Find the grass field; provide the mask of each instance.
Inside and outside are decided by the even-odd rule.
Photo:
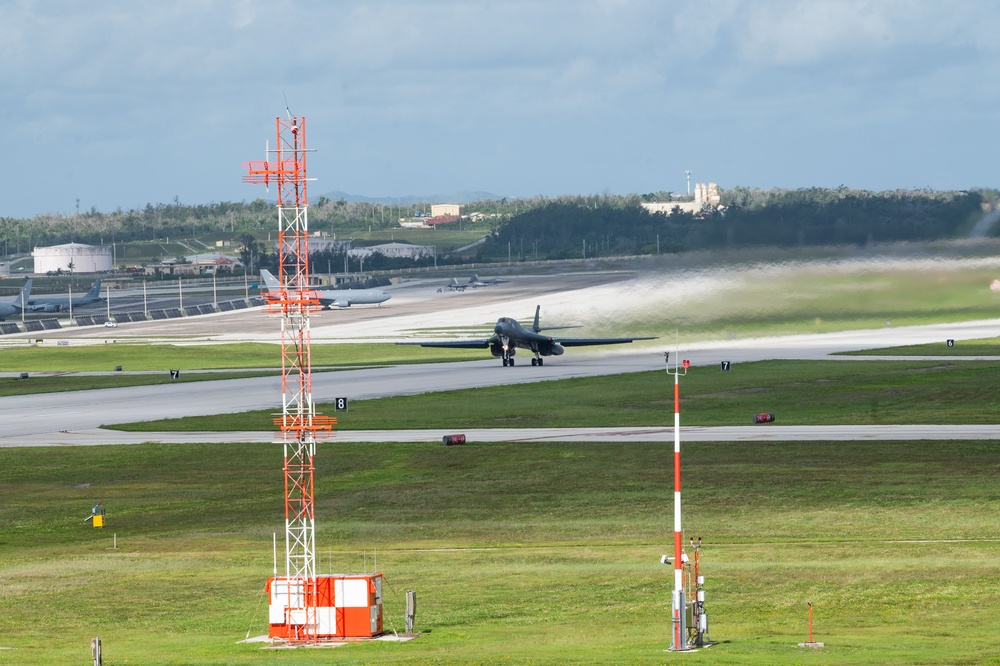
[[[126,370],[142,371],[243,369],[250,368],[280,368],[280,349],[277,344],[255,343],[201,344],[122,344],[58,346],[52,344],[13,346],[0,350],[0,372],[107,372],[120,365]],[[432,362],[443,360],[482,359],[483,353],[473,349],[456,355],[453,350],[426,349],[412,346],[374,343],[342,345],[312,345],[313,368]]]
[[[155,375],[118,373],[103,375],[66,376],[61,374],[29,376],[26,380],[10,377],[0,378],[0,396],[54,393],[67,391],[99,389],[174,383],[185,383],[197,381],[235,379],[280,374],[279,369],[269,371],[227,371],[196,373],[181,373],[177,379],[172,379],[167,370]]]
[[[672,442],[625,444],[567,443],[439,445],[321,443],[316,465],[317,552],[320,572],[372,570],[375,553],[386,578],[386,627],[402,632],[404,590],[417,590],[419,640],[405,644],[356,644],[331,650],[273,651],[236,641],[267,632],[263,582],[271,573],[271,535],[282,530],[281,449],[272,445],[146,445],[48,449],[0,449],[0,649],[0,664],[88,663],[90,638],[102,636],[106,664],[760,664],[1000,664],[1000,499],[998,442],[689,443],[684,446],[685,534],[704,537],[703,564],[714,648],[691,654],[668,654],[671,571],[658,562],[672,542]],[[996,361],[848,361],[737,364],[730,373],[696,367],[682,383],[684,425],[746,424],[757,411],[774,411],[780,424],[895,423],[995,423]],[[801,275],[737,289],[685,313],[684,328],[716,334],[813,330],[994,316],[986,268],[954,276],[915,275],[863,281]],[[672,380],[663,372],[356,402],[340,418],[342,428],[672,424]],[[275,366],[274,346],[148,347],[3,349],[0,366],[11,371],[218,369]],[[317,348],[314,365],[349,365],[431,360],[436,351],[386,345]],[[269,413],[135,426],[144,429],[272,429]],[[992,356],[995,340],[899,353]],[[807,601],[815,605],[816,639],[827,643],[822,651],[805,650]],[[82,521],[99,500],[108,508],[108,529],[97,531]],[[726,307],[736,301],[757,305],[752,318]],[[792,282],[816,297],[808,303],[790,292]]]
[[[386,627],[402,631],[404,590],[417,589],[419,640],[406,644],[360,644],[329,650],[267,651],[235,641],[265,632],[262,584],[271,571],[271,533],[280,530],[280,450],[268,445],[146,445],[89,449],[0,450],[0,581],[0,648],[0,659],[19,664],[84,663],[95,634],[104,640],[106,664],[562,664],[772,664],[999,663],[1000,529],[999,451],[995,442],[896,443],[721,443],[685,445],[685,522],[689,536],[701,535],[711,636],[721,644],[696,654],[667,655],[670,571],[658,562],[671,543],[671,443],[486,445],[471,446],[322,444],[317,458],[317,548],[323,572],[371,570],[376,549],[379,569],[386,574]],[[828,644],[821,652],[800,650],[795,643],[805,640],[807,601],[815,606],[816,639]],[[108,509],[108,529],[98,531],[81,521],[98,500]]]
[[[997,423],[996,403],[984,395],[984,386],[992,386],[1000,370],[1000,361],[771,361],[733,365],[731,372],[721,372],[715,366],[693,368],[681,383],[683,425],[747,425],[758,412],[775,412],[777,423],[787,425]],[[673,424],[673,379],[663,371],[628,374],[446,392],[351,402],[349,412],[337,412],[338,429],[381,429],[519,427],[668,426]],[[114,425],[115,429],[141,431],[273,430],[272,409],[244,413]],[[335,415],[333,404],[319,404],[318,412]]]

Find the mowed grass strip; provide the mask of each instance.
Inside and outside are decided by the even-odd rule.
[[[912,356],[932,356],[945,357],[952,356],[979,357],[1000,356],[1000,338],[988,338],[990,339],[964,340],[952,341],[954,345],[948,346],[948,339],[932,344],[910,345],[887,348],[878,348],[854,352],[843,352],[844,355]]]
[[[112,372],[116,365],[134,371],[201,370],[271,368],[281,368],[280,345],[261,343],[193,344],[137,344],[120,342],[115,344],[58,346],[47,343],[37,346],[13,346],[0,349],[0,372]],[[482,359],[483,354],[474,350],[456,353],[452,350],[427,349],[414,346],[377,343],[339,344],[315,344],[311,346],[312,364],[314,368],[432,362],[443,360]]]
[[[29,374],[29,378],[0,377],[0,396],[54,393],[70,391],[128,387],[215,380],[237,379],[281,374],[279,370],[262,371],[181,372],[177,379],[173,379],[167,370],[154,375],[148,374],[110,373],[106,375],[73,375]]]
[[[271,571],[271,533],[282,531],[281,448],[270,445],[145,445],[83,449],[0,450],[0,633],[4,656],[22,665],[85,662],[91,637],[101,635],[107,663],[239,664],[266,663],[505,664],[658,664],[675,662],[773,664],[988,663],[999,658],[1000,532],[999,448],[996,442],[691,444],[684,447],[686,534],[706,538],[702,555],[712,636],[721,644],[693,655],[667,655],[670,570],[658,562],[672,541],[672,442],[619,445],[590,443],[465,446],[321,443],[317,459],[317,548],[322,572],[371,570],[376,549],[379,569],[386,574],[386,625],[401,631],[404,590],[417,589],[419,640],[408,644],[363,644],[328,650],[265,652],[236,640],[266,631],[262,584]],[[820,653],[795,648],[806,636],[806,601],[814,602],[817,638],[829,646]],[[108,509],[108,529],[95,530],[82,520],[98,500]]]
[[[681,382],[682,425],[714,426],[751,424],[754,413],[773,412],[779,425],[896,424],[997,424],[998,415],[991,391],[1000,368],[1000,361],[769,361],[734,365],[728,373],[715,366],[694,367]],[[350,402],[349,412],[335,412],[333,404],[319,404],[319,412],[338,416],[338,429],[449,429],[502,427],[668,426],[673,424],[673,379],[663,371],[512,385]],[[238,414],[163,420],[112,426],[129,431],[273,430],[272,409]],[[491,368],[502,382],[503,368]]]

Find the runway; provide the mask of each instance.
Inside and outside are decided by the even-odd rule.
[[[153,435],[99,434],[100,425],[281,408],[280,377],[270,377],[15,396],[0,398],[0,447],[80,445],[153,441]],[[351,308],[346,311],[326,312],[315,319],[312,337],[318,344],[367,339],[386,340],[412,339],[454,324],[490,323],[500,315],[534,311],[533,303],[543,302],[555,310],[602,297],[631,277],[625,272],[550,276],[456,294],[436,292],[434,281],[417,281],[395,287],[391,308]],[[515,367],[505,367],[488,355],[481,361],[411,365],[313,373],[313,398],[318,404],[342,397],[354,400],[601,375],[665,370],[664,352],[676,353],[667,338],[629,345],[569,351],[537,368],[519,356]],[[875,358],[832,356],[835,352],[994,337],[1000,329],[1000,319],[985,321],[905,327],[890,327],[861,331],[689,343],[679,353],[697,368],[775,359],[854,360]],[[150,322],[124,325],[115,331],[94,328],[46,332],[46,337],[68,337],[72,344],[134,338],[192,344],[242,340],[277,341],[279,322],[257,310],[185,319],[178,322]],[[757,438],[848,439],[1000,438],[998,431],[974,427],[949,437],[931,427],[885,426],[891,430],[844,430],[821,428],[825,435],[807,429],[778,426],[745,430],[685,429],[685,437],[718,437],[731,442]],[[536,432],[494,431],[470,432],[476,441],[576,441],[604,437],[673,437],[659,429],[633,429],[615,434],[589,429],[582,431]],[[272,434],[189,435],[157,433],[155,441],[271,441]],[[383,441],[432,441],[447,433],[406,433],[369,434]],[[337,437],[344,442],[363,435],[341,430]]]
[[[813,442],[830,441],[881,442],[893,441],[1000,440],[1000,425],[875,425],[853,426],[768,426],[681,427],[681,439],[687,445],[692,443],[725,442],[748,445],[790,441]],[[442,436],[450,434],[465,434],[468,445],[503,442],[540,443],[551,442],[661,442],[672,447],[674,435],[673,427],[623,427],[617,428],[452,429],[398,430],[338,430],[331,437],[319,440],[319,444],[354,443],[434,443],[441,446]],[[0,440],[0,448],[14,446],[89,446],[155,443],[180,445],[202,443],[235,444],[266,444],[281,441],[275,433],[255,431],[229,432],[153,432],[137,433],[92,428],[45,434],[17,442]]]

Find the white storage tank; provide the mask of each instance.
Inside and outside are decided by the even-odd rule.
[[[34,273],[39,274],[58,271],[78,273],[94,273],[112,270],[112,251],[111,247],[95,246],[76,243],[69,243],[61,245],[46,247],[36,247],[32,253],[34,260]],[[69,263],[74,264],[71,270]]]

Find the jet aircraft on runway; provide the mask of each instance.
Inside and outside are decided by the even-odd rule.
[[[33,298],[27,301],[26,311],[33,312],[55,312],[68,311],[71,307],[76,307],[102,301],[100,294],[101,279],[97,279],[87,293],[77,297],[65,296],[43,295]]]
[[[504,367],[514,365],[514,357],[518,348],[524,349],[535,355],[531,360],[532,366],[543,366],[543,357],[563,354],[566,347],[630,343],[636,340],[656,339],[652,337],[613,338],[565,338],[542,335],[540,331],[567,328],[572,327],[551,327],[544,329],[539,325],[540,305],[536,309],[533,325],[529,330],[512,318],[502,317],[495,322],[494,335],[486,339],[431,342],[403,342],[398,344],[418,345],[424,347],[455,348],[468,348],[472,349],[489,348],[494,357],[500,357]]]
[[[506,279],[498,278],[488,278],[482,279],[477,275],[472,275],[467,282],[461,282],[456,278],[451,278],[449,282],[443,287],[438,289],[439,292],[447,290],[450,291],[464,291],[468,288],[474,288],[489,286],[508,282]]]
[[[469,283],[475,286],[486,286],[499,284],[508,282],[508,280],[499,277],[485,278],[481,278],[475,274],[470,278]]]
[[[345,308],[355,304],[379,304],[392,298],[386,291],[378,289],[328,289],[316,288],[315,291],[321,304],[328,309],[335,307]],[[267,270],[261,269],[261,276],[268,290],[280,291],[280,284],[277,278]]]
[[[17,296],[10,300],[0,303],[0,321],[4,321],[6,317],[17,315],[22,312],[22,303],[29,297],[32,284],[32,279],[28,278],[24,284]]]
[[[439,292],[446,290],[451,291],[459,291],[464,292],[464,291],[468,285],[465,283],[461,283],[455,278],[451,278],[449,282],[443,287],[438,289]]]

